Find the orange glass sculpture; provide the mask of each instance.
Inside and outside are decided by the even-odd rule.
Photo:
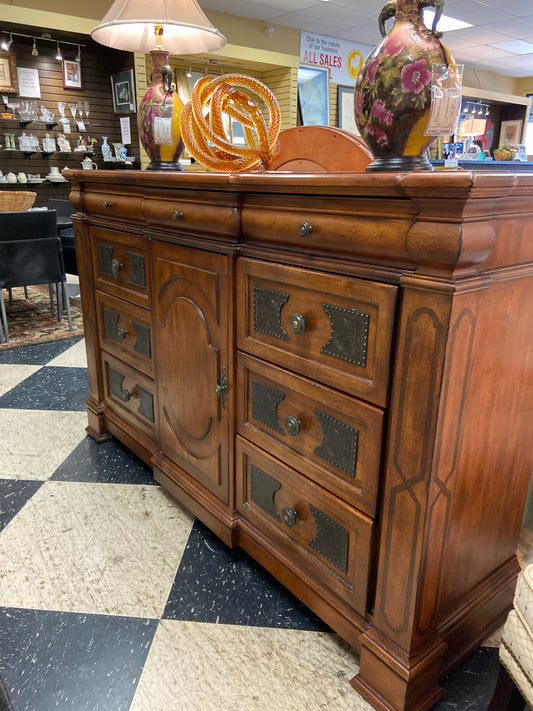
[[[196,82],[191,95],[191,101],[186,104],[181,115],[181,127],[184,144],[192,157],[209,169],[225,172],[240,172],[263,167],[272,156],[279,135],[281,116],[278,102],[270,89],[254,78],[241,74],[227,74],[215,78],[206,76]],[[245,145],[234,145],[225,133],[223,114],[243,125]],[[267,126],[263,112],[258,106],[241,88],[252,90],[265,104],[269,114],[269,125]]]

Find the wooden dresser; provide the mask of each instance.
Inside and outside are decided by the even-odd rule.
[[[227,543],[244,548],[361,653],[360,672],[352,683],[377,709],[423,711],[443,694],[438,681],[503,621],[511,602],[518,566],[515,554],[533,459],[532,405],[533,333],[533,175],[452,173],[408,174],[323,174],[261,173],[245,175],[69,171],[89,366],[88,432],[100,442],[113,434],[153,467],[155,478]]]

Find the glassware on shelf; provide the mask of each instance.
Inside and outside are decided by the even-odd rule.
[[[4,134],[5,142],[5,150],[16,150],[15,139],[15,134],[13,133],[6,133]]]
[[[111,161],[112,159],[112,150],[107,141],[107,136],[102,136],[102,144],[101,148],[102,156],[104,161]]]
[[[86,119],[90,118],[89,117],[90,110],[90,106],[89,101],[85,100],[84,102],[83,100],[83,108]]]
[[[78,104],[76,103],[69,103],[69,108],[72,116],[75,121],[76,118],[77,111],[78,107]]]
[[[47,153],[52,153],[57,150],[55,138],[51,137],[49,133],[46,133],[45,137],[42,139],[43,147],[43,151]]]
[[[6,104],[6,105],[12,114],[13,118],[17,118],[16,115],[16,111],[18,110],[20,106],[20,102],[10,99]]]
[[[58,108],[60,115],[61,119],[65,119],[65,106],[64,102],[58,102]]]

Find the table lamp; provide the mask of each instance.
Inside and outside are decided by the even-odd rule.
[[[172,70],[168,63],[169,53],[190,54],[213,51],[225,45],[226,39],[210,22],[195,0],[115,0],[101,22],[90,34],[95,41],[113,48],[134,52],[149,52],[152,58],[152,83],[139,105],[138,114],[139,135],[144,148],[150,159],[148,170],[182,170],[179,159],[184,147],[181,137],[181,113],[183,104],[172,82]]]

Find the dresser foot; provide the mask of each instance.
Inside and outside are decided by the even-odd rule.
[[[427,711],[443,696],[444,690],[439,683],[439,674],[446,646],[444,642],[437,640],[435,645],[427,645],[409,659],[405,652],[381,637],[375,630],[369,630],[360,637],[362,643],[359,674],[351,680],[352,686],[379,711]]]

